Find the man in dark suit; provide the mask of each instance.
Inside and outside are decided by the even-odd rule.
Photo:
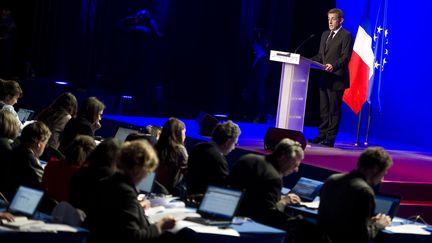
[[[379,231],[391,223],[390,218],[384,214],[373,215],[375,210],[374,192],[372,188],[381,182],[384,176],[392,165],[392,158],[381,148],[368,148],[360,157],[357,164],[357,168],[350,173],[336,174],[327,179],[320,192],[320,203],[318,213],[318,222],[323,232],[331,242],[336,243],[348,242],[357,243],[365,243],[375,237]]]
[[[192,150],[189,156],[188,163],[188,172],[186,177],[187,181],[187,189],[190,196],[195,197],[199,201],[200,197],[204,194],[209,184],[210,185],[225,185],[225,180],[229,173],[229,168],[228,163],[225,158],[231,151],[235,149],[239,137],[241,133],[240,127],[231,121],[226,121],[228,122],[221,123],[216,126],[212,133],[212,140],[208,142],[197,144]]]
[[[343,92],[349,85],[349,78],[348,65],[352,51],[352,34],[342,27],[344,19],[344,13],[339,9],[335,8],[328,11],[328,20],[329,30],[322,33],[319,51],[317,55],[311,58],[313,60],[325,64],[325,72],[323,72],[320,81],[320,112],[321,122],[318,136],[308,141],[312,143],[320,143],[326,146],[333,147],[338,131],[341,114],[341,109]]]
[[[301,161],[304,157],[304,153],[299,143],[286,138],[282,140],[275,148],[273,153],[265,156],[253,154],[248,154],[243,156],[235,163],[227,180],[229,185],[235,188],[243,189],[245,192],[237,215],[249,217],[258,222],[282,229],[287,229],[287,224],[290,217],[284,213],[286,204],[296,203],[300,203],[300,198],[294,194],[289,194],[283,197],[281,195],[282,183],[282,178],[292,173],[297,172]]]

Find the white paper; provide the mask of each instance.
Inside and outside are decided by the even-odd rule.
[[[163,218],[167,216],[173,216],[177,221],[182,220],[187,217],[200,217],[200,215],[196,213],[196,209],[184,208],[165,208],[164,210],[160,210],[153,214],[148,216],[150,222],[154,223],[159,221]]]
[[[224,228],[224,229],[216,227],[217,226],[208,226],[196,224],[197,225],[192,225],[187,227],[198,233],[212,234],[223,235],[238,237],[240,237],[240,234],[235,229],[229,228]]]
[[[412,234],[424,235],[428,235],[432,234],[424,229],[427,226],[423,225],[407,224],[403,224],[405,225],[392,226],[386,227],[385,230],[386,230],[393,233]]]

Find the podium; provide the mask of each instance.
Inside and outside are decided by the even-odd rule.
[[[324,65],[306,58],[302,57],[298,54],[286,52],[271,50],[270,57],[270,61],[282,62],[282,69],[281,73],[279,97],[277,112],[276,123],[276,128],[283,128],[303,132],[307,93],[308,86],[309,74],[311,68],[324,70]]]

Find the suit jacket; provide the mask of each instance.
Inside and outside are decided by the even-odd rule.
[[[130,178],[122,174],[116,173],[112,177],[102,180],[95,189],[92,194],[90,209],[87,216],[86,223],[90,230],[89,242],[149,242],[156,241],[160,234],[155,224],[150,224],[144,213],[144,210],[136,198],[138,194]]]
[[[370,239],[374,238],[380,229],[378,225],[372,223],[371,218],[373,215],[375,208],[374,193],[372,189],[365,180],[364,176],[357,171],[353,171],[347,174],[339,174],[333,175],[326,181],[321,190],[320,195],[320,202],[318,214],[318,222],[323,231],[334,243],[345,242],[365,243]]]
[[[7,184],[4,194],[8,199],[12,199],[16,191],[20,185],[24,185],[35,188],[41,188],[41,182],[43,174],[43,169],[39,163],[33,152],[28,148],[21,143],[19,146],[13,149],[10,155],[10,159],[8,161],[6,170],[8,171],[5,176]]]
[[[319,51],[317,55],[311,58],[313,60],[324,64],[331,63],[334,69],[332,73],[324,72],[321,80],[320,87],[324,89],[337,90],[342,90],[349,87],[349,77],[348,64],[351,57],[353,45],[352,40],[352,36],[350,32],[343,28],[341,28],[333,38],[326,44],[327,38],[328,40],[330,34],[330,30],[324,31],[321,37],[320,46]]]
[[[225,180],[229,172],[228,164],[224,156],[213,142],[207,142],[205,143],[201,143],[195,146],[192,150],[189,156],[188,162],[187,183],[187,189],[189,195],[196,194],[204,194],[209,184],[216,185],[225,185]]]
[[[241,216],[250,217],[256,221],[276,227],[281,228],[288,217],[288,216],[283,213],[284,209],[279,207],[278,203],[281,197],[282,181],[282,177],[280,174],[267,158],[261,155],[249,154],[241,157],[233,166],[230,174],[227,180],[229,185],[235,188],[244,189],[244,195],[237,214]]]

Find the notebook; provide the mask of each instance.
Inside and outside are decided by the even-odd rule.
[[[11,214],[25,216],[31,218],[33,217],[42,199],[44,192],[40,190],[24,186],[20,186],[8,207],[8,212],[13,213]]]
[[[7,222],[6,220],[2,220],[2,225],[13,228],[19,228],[42,223],[44,222],[37,220],[32,220],[29,218],[33,218],[41,201],[43,197],[44,193],[43,191],[23,186],[20,186],[8,207],[7,211],[19,217],[15,217],[15,222]]]
[[[19,119],[23,124],[27,121],[29,121],[32,117],[34,113],[34,111],[32,110],[21,108],[19,108],[17,114],[19,118]]]
[[[151,172],[138,184],[137,189],[140,192],[146,194],[150,194],[152,191],[155,179],[155,172]]]
[[[184,219],[186,220],[206,225],[216,225],[220,226],[227,225],[231,224],[241,200],[243,195],[242,191],[234,189],[219,187],[210,185],[205,193],[198,209],[197,208],[197,213],[201,215],[201,217],[188,217]]]
[[[301,177],[297,182],[293,188],[291,189],[290,193],[294,193],[300,197],[302,201],[307,202],[311,202],[315,200],[315,199],[319,194],[321,188],[324,183],[324,182],[304,177]]]
[[[384,194],[376,194],[375,197],[375,214],[381,213],[387,215],[393,219],[397,212],[397,210],[400,204],[401,198],[400,196]]]
[[[118,127],[117,131],[114,137],[119,140],[119,141],[124,142],[126,138],[129,134],[139,132],[138,130],[129,128],[122,127]]]

